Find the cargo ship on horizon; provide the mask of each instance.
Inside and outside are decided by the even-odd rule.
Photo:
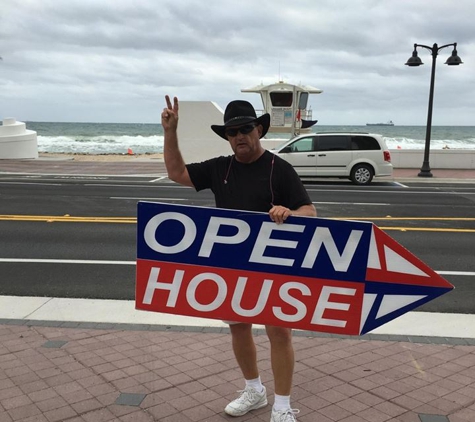
[[[394,124],[392,120],[388,121],[390,122],[382,123],[366,123],[366,126],[394,126]]]

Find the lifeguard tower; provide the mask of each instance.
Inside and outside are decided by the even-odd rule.
[[[248,93],[256,93],[260,94],[263,105],[263,110],[255,110],[259,114],[269,113],[271,118],[269,133],[289,133],[292,135],[297,135],[303,132],[309,132],[311,127],[319,120],[312,120],[312,110],[308,106],[309,94],[321,94],[323,90],[309,86],[303,85],[295,85],[279,81],[278,83],[267,85],[260,84],[260,85],[250,88],[241,89],[241,92]]]

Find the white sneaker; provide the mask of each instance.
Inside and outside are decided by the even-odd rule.
[[[270,422],[297,422],[295,415],[299,413],[300,411],[301,410],[295,409],[289,409],[277,411],[273,409],[272,410],[271,418]]]
[[[250,386],[246,386],[244,390],[240,390],[238,391],[240,394],[238,398],[228,404],[225,409],[225,413],[231,416],[241,416],[247,413],[252,410],[262,408],[268,404],[265,387],[263,387],[263,391],[259,393],[259,392]]]

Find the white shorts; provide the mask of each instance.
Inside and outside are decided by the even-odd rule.
[[[225,324],[232,325],[241,324],[241,322],[237,322],[233,321],[222,320],[222,322],[227,323]]]

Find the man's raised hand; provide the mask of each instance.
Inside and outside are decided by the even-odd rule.
[[[161,116],[161,123],[164,131],[173,130],[177,130],[178,120],[178,111],[179,109],[177,96],[173,98],[173,106],[169,97],[167,94],[165,97],[167,107],[163,109]]]

